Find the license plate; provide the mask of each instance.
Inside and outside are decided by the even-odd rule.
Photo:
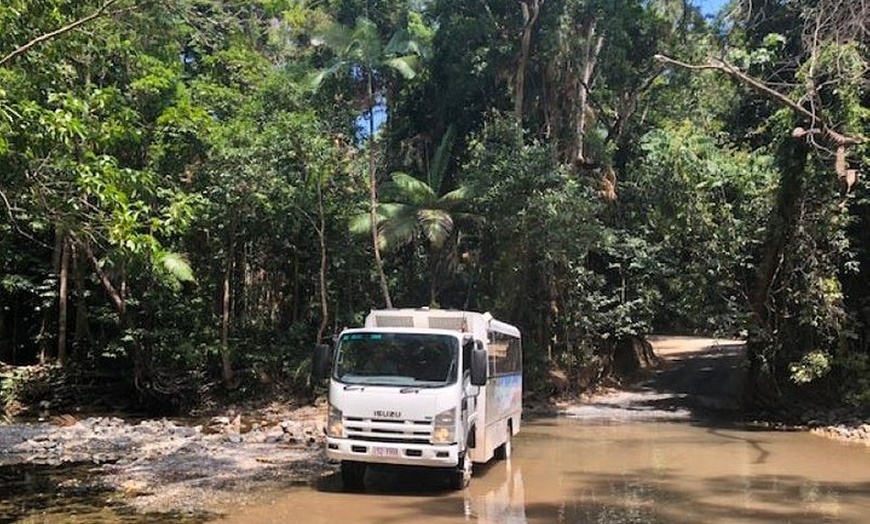
[[[372,447],[372,455],[378,457],[399,457],[399,449],[395,448],[377,447]]]

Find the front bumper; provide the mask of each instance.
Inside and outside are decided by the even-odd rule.
[[[459,445],[455,444],[439,446],[432,445],[376,442],[339,438],[327,437],[326,454],[329,459],[341,461],[351,461],[399,465],[434,467],[453,467],[459,464]]]

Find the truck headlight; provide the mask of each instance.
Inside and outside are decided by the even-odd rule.
[[[431,440],[433,444],[449,444],[455,442],[456,428],[456,422],[455,407],[444,411],[436,415],[434,422],[432,436]]]
[[[327,435],[331,437],[344,437],[343,418],[343,414],[341,410],[331,405],[329,407],[327,422]]]

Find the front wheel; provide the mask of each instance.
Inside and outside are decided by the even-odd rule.
[[[472,462],[466,452],[460,455],[459,463],[450,473],[450,480],[451,488],[455,490],[461,490],[467,487],[470,482],[472,474]]]
[[[347,461],[341,461],[341,475],[344,488],[348,490],[362,490],[364,487],[364,478],[367,467],[366,463]]]

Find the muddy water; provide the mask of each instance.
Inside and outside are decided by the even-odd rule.
[[[528,423],[515,442],[514,454],[509,463],[496,463],[476,470],[471,486],[464,493],[446,490],[441,479],[421,471],[369,471],[366,493],[344,493],[337,475],[326,477],[311,488],[297,488],[281,493],[263,494],[255,505],[235,509],[223,523],[397,523],[424,522],[637,524],[642,523],[870,523],[870,448],[844,445],[803,433],[761,432],[722,427],[706,427],[687,423],[637,422],[618,424],[561,418]]]
[[[144,515],[138,514],[126,505],[110,488],[100,485],[92,465],[80,464],[76,465],[50,466],[28,464],[0,467],[0,524],[124,524],[202,524],[206,519],[169,513]]]

